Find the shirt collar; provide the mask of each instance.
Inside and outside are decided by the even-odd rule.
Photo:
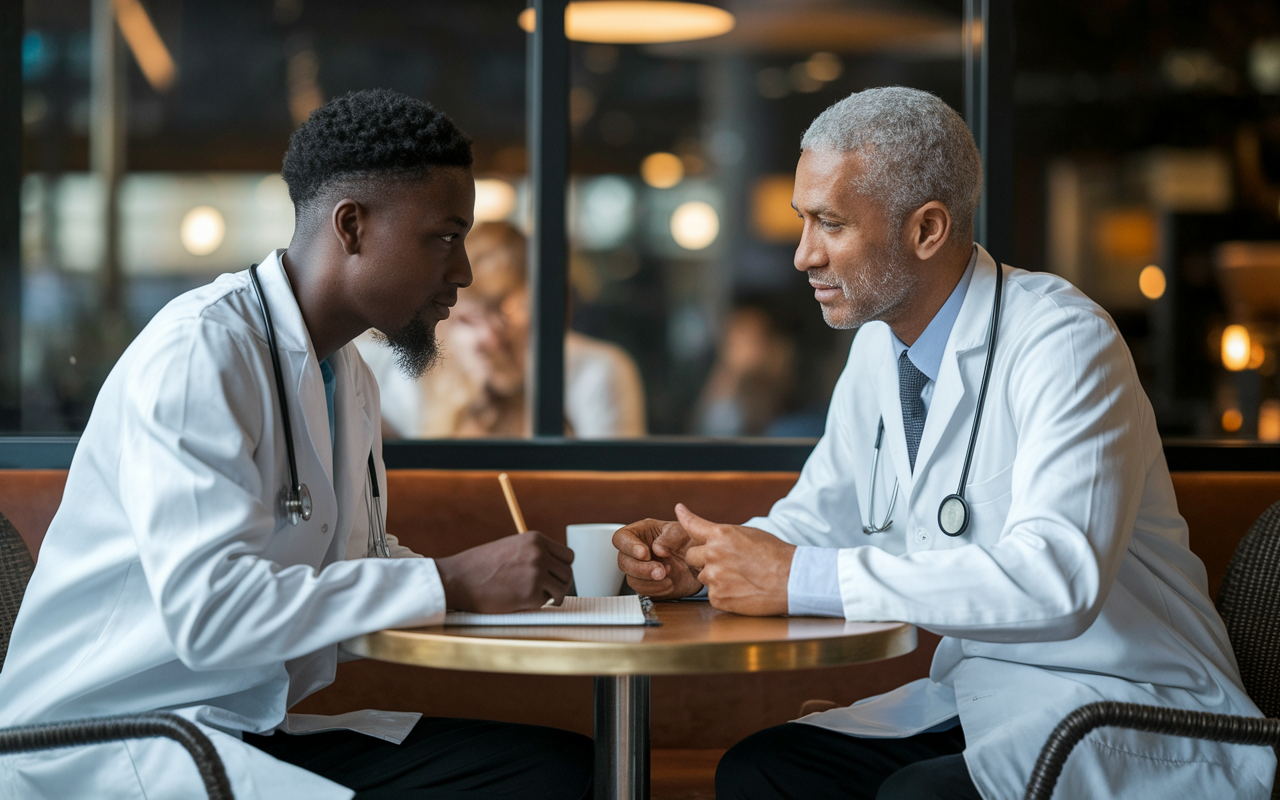
[[[914,344],[909,347],[890,330],[895,359],[900,358],[903,351],[907,351],[909,360],[930,380],[936,382],[947,343],[959,313],[974,271],[977,255],[976,246],[965,271],[949,297]]]

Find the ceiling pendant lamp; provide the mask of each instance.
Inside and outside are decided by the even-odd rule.
[[[645,44],[690,41],[722,35],[733,29],[736,20],[730,12],[707,4],[669,0],[581,0],[567,3],[565,26],[567,38],[574,41],[616,44]],[[529,7],[521,13],[518,20],[520,27],[527,32],[533,32],[536,26],[535,8]]]

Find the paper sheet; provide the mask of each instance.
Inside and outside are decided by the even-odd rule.
[[[444,625],[449,626],[534,626],[557,625],[587,626],[594,625],[647,625],[648,621],[639,596],[631,595],[610,597],[565,597],[561,606],[545,606],[541,609],[504,614],[484,614],[469,612],[451,611],[447,612]]]

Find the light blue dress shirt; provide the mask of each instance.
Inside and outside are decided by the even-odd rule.
[[[798,546],[793,556],[788,585],[788,614],[844,617],[844,612],[838,576],[838,548]],[[891,333],[895,362],[905,350],[910,360],[928,379],[921,391],[921,398],[927,411],[929,407],[947,343],[963,302],[975,267],[977,252],[976,246],[967,268],[951,294],[921,335],[910,347]]]
[[[328,359],[320,361],[320,366],[326,398],[329,426],[331,437],[331,445],[335,442],[336,434],[335,403],[336,385],[336,378]]]

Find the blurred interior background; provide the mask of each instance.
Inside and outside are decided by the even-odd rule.
[[[449,114],[476,141],[477,219],[527,230],[526,31],[523,0],[376,0],[354,7],[330,0],[26,0],[22,49],[23,97],[21,432],[75,432],[82,429],[103,378],[134,334],[173,296],[288,245],[293,211],[278,172],[290,133],[322,102],[352,90],[382,86],[426,99]],[[853,91],[891,83],[929,90],[963,111],[962,0],[726,0],[731,31],[686,41],[635,44],[577,41],[571,47],[569,222],[571,303],[566,432],[575,435],[816,436],[853,334],[826,329],[805,279],[790,263],[801,228],[789,204],[800,133],[822,109]],[[1063,274],[1106,308],[1124,334],[1165,435],[1280,440],[1280,8],[1273,0],[1015,2],[1013,247],[996,258],[1019,267]],[[495,351],[522,352],[521,264],[511,263],[474,291],[475,313],[446,322],[441,335],[473,387],[447,424],[410,413],[387,433],[404,436],[524,435],[502,404]],[[442,407],[431,391],[402,387],[403,402]]]

